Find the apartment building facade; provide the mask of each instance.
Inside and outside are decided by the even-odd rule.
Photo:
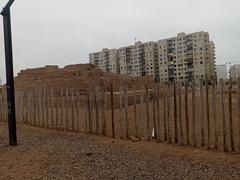
[[[190,81],[194,78],[197,79],[201,78],[205,79],[207,76],[210,80],[215,77],[215,47],[214,43],[209,40],[209,34],[205,32],[198,32],[190,34],[180,33],[175,37],[158,41],[158,64],[159,70],[155,72],[158,74],[156,75],[159,79],[161,81],[175,80]]]
[[[91,64],[94,64],[99,67],[102,71],[106,72],[119,73],[119,53],[118,49],[106,49],[108,48],[102,50],[102,51],[89,54],[89,60]]]
[[[165,82],[175,80],[186,81],[190,81],[195,78],[195,79],[206,78],[212,79],[216,77],[215,68],[215,47],[214,43],[210,40],[208,32],[199,32],[190,34],[180,33],[175,37],[161,40],[154,42],[148,42],[144,43],[140,42],[136,42],[134,45],[118,48],[115,58],[106,59],[106,61],[93,60],[95,53],[90,54],[90,63],[95,64],[105,71],[110,71],[106,67],[107,62],[117,62],[114,64],[119,65],[117,73],[130,75],[135,76],[149,76],[153,77],[156,81]],[[96,57],[105,51],[100,51]],[[100,64],[96,62],[101,62],[101,66]]]
[[[230,72],[229,70],[230,74],[230,76],[231,76],[233,80],[238,80],[236,79],[240,78],[240,64],[234,64],[236,65],[232,65],[230,68]]]
[[[150,76],[154,77],[155,73],[155,64],[154,66],[155,60],[155,44],[157,44],[153,42],[149,42],[143,43],[139,41],[134,44],[135,45],[120,48],[119,50],[120,74],[126,74],[138,77],[141,76]]]
[[[217,77],[217,81],[220,81],[220,79],[226,80],[227,78],[227,68],[226,64],[219,64],[221,65],[216,65],[216,71]]]

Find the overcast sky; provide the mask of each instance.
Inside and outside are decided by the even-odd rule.
[[[216,50],[217,64],[231,61],[234,62],[240,62],[240,1],[238,0],[16,0],[12,7],[12,24],[14,59],[15,74],[22,69],[43,66],[51,64],[62,66],[67,64],[88,63],[88,53],[101,50],[103,48],[116,48],[134,43],[134,38],[142,42],[149,41],[156,41],[160,39],[176,36],[177,32],[184,32],[188,33],[200,31],[209,31],[210,37],[216,44]],[[5,80],[5,71],[3,42],[2,17],[0,20],[0,78]],[[8,0],[0,0],[1,7]]]

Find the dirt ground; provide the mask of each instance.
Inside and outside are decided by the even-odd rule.
[[[15,147],[6,146],[8,143],[8,137],[7,124],[1,123],[0,126],[0,179],[95,179],[188,179],[240,179],[240,154],[228,154],[200,149],[194,149],[190,147],[182,147],[175,145],[152,143],[144,141],[134,142],[82,134],[71,132],[61,132],[21,125],[18,126],[18,140],[19,146]]]

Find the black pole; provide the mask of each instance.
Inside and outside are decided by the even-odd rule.
[[[13,61],[12,46],[11,24],[10,7],[11,6],[6,6],[2,12],[1,13],[3,17],[4,35],[5,55],[6,70],[7,86],[7,94],[8,112],[8,116],[9,136],[9,145],[12,146],[16,146],[17,144],[16,125],[15,103],[14,83]]]

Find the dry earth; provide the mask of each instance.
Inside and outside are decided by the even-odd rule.
[[[87,135],[70,132],[60,132],[21,125],[18,126],[18,138],[19,146],[15,147],[5,146],[8,142],[7,135],[7,124],[0,123],[0,179],[95,179],[240,179],[240,154],[228,154],[200,149],[194,149],[190,147],[181,147],[174,145],[151,143],[143,141],[139,142],[134,142]]]

